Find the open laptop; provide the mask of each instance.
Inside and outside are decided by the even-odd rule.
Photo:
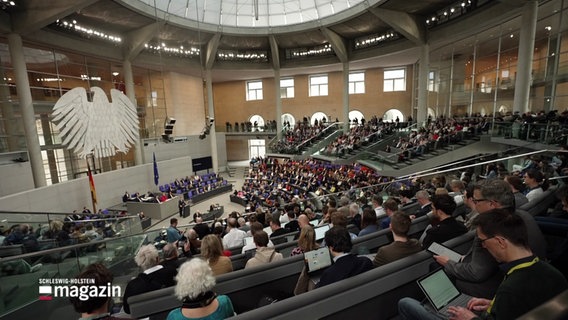
[[[315,239],[316,241],[320,241],[324,239],[325,233],[330,229],[330,225],[328,224],[322,226],[315,228],[314,227],[315,235]]]
[[[460,262],[462,258],[462,255],[447,247],[436,242],[433,242],[428,248],[427,250],[432,253],[436,255],[442,256],[446,256],[451,260],[455,262]]]
[[[449,306],[456,306],[467,307],[467,303],[472,297],[462,293],[457,289],[443,269],[441,268],[416,281],[424,293],[436,312],[448,318],[451,317],[447,310]]]
[[[243,240],[243,246],[247,246],[253,243],[253,237],[251,236],[247,237],[246,236]]]
[[[307,273],[311,280],[315,283],[319,282],[319,279],[324,270],[332,264],[331,255],[327,247],[323,247],[315,250],[309,251],[304,253],[306,268]]]

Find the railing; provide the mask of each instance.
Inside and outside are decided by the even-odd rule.
[[[568,126],[556,122],[538,123],[522,123],[517,121],[513,122],[506,122],[494,121],[494,124],[492,132],[492,136],[497,137],[502,137],[523,140],[533,142],[539,142],[545,144],[566,144],[568,139]]]
[[[121,292],[124,292],[127,282],[140,271],[134,263],[133,257],[141,245],[159,238],[161,230],[155,230],[144,234],[140,233],[133,235],[106,239],[62,247],[58,247],[19,255],[0,258],[0,272],[2,280],[0,294],[0,318],[14,318],[14,314],[35,309],[37,314],[42,314],[41,318],[47,318],[56,310],[70,305],[67,298],[52,296],[53,302],[38,301],[40,294],[39,285],[49,279],[72,279],[87,265],[94,263],[102,263],[113,273],[115,280],[113,284],[121,287]],[[117,304],[121,301],[122,296],[112,298]],[[3,249],[11,247],[2,245]],[[75,319],[76,315],[70,314]]]

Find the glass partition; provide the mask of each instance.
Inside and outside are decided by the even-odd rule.
[[[37,302],[42,294],[39,290],[40,284],[47,283],[48,279],[63,279],[54,281],[63,281],[74,278],[85,266],[94,263],[102,263],[111,270],[115,278],[113,285],[120,286],[123,291],[128,281],[140,271],[132,259],[141,245],[151,241],[151,234],[138,234],[129,236],[90,241],[86,243],[53,248],[36,252],[17,255],[10,254],[18,254],[17,245],[0,247],[0,253],[5,256],[0,260],[0,277],[2,278],[0,294],[0,318],[31,303]],[[59,299],[59,304],[70,304],[66,299]],[[115,297],[115,302],[119,302],[122,297]],[[55,296],[50,298],[59,298]]]

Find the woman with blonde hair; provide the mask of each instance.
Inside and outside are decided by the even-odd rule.
[[[201,242],[201,255],[205,261],[209,264],[214,276],[215,276],[233,271],[232,264],[230,258],[223,255],[223,246],[219,238],[215,235],[210,234],[204,237]]]
[[[311,225],[307,225],[303,227],[302,226],[298,240],[298,247],[293,249],[290,255],[291,256],[302,254],[305,252],[311,251],[319,248],[315,240],[315,231]]]
[[[232,303],[229,297],[225,295],[218,295],[212,291],[216,283],[215,278],[211,269],[206,262],[201,259],[193,259],[180,266],[178,274],[176,277],[177,283],[175,287],[175,296],[182,302],[182,306],[171,311],[168,315],[167,320],[206,319],[225,319],[235,315]]]

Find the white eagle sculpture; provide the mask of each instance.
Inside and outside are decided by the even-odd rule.
[[[136,109],[132,102],[121,91],[114,89],[110,90],[112,102],[109,101],[104,91],[98,87],[92,87],[92,102],[88,100],[85,88],[79,87],[67,92],[58,100],[53,109],[53,120],[63,138],[62,144],[73,150],[80,158],[84,158],[89,154],[94,153],[95,157],[107,157],[115,155],[117,151],[127,153],[130,147],[139,139],[139,121]]]

